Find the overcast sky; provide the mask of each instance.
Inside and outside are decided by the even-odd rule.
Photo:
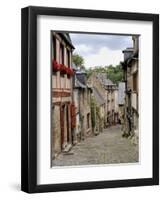
[[[132,38],[131,36],[111,35],[89,34],[85,34],[71,33],[70,35],[72,42],[75,47],[74,53],[77,53],[83,57],[85,62],[85,67],[87,68],[101,65],[104,66],[112,64],[115,65],[119,64],[120,61],[123,61],[123,55],[122,50],[123,50],[128,47],[132,47]]]

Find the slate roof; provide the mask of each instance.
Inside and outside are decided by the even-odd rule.
[[[93,88],[93,94],[97,103],[97,104],[101,105],[105,104],[105,100],[102,95],[101,95],[97,89],[98,88],[93,87],[92,90]]]
[[[104,86],[114,85],[116,84],[112,84],[114,83],[109,79],[107,78],[107,74],[105,73],[97,73],[96,77],[97,77]]]
[[[86,85],[85,85],[79,81],[77,77],[75,79],[75,88],[81,88],[85,89],[86,87]]]
[[[137,49],[135,50],[132,48],[128,48],[122,51],[124,54],[124,61],[120,63],[122,64],[123,68],[125,68],[125,66],[131,67],[131,65],[129,65],[132,61],[132,60],[137,59],[138,59],[138,50]],[[127,50],[130,49],[130,52]]]
[[[84,69],[82,69],[82,70],[78,68],[77,67],[74,62],[73,64],[72,62],[72,67],[75,72],[74,81],[74,87],[77,88],[84,88],[82,89],[87,88],[91,90],[92,90],[91,84],[90,86],[87,82],[86,75],[86,73]]]
[[[126,48],[126,49],[122,51],[124,55],[124,61],[132,57],[133,56],[134,48],[133,47],[130,47]]]
[[[124,62],[128,62],[135,58],[138,58],[138,49],[135,50],[134,48],[127,48],[121,52],[125,53],[124,54]]]
[[[75,48],[72,43],[69,33],[59,33],[62,38],[64,38],[64,40],[66,40],[70,46],[74,49],[75,49]]]
[[[76,76],[79,81],[83,84],[86,85],[87,84],[86,81],[86,73],[83,71],[76,71]]]

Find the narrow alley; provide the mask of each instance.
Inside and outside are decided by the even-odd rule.
[[[134,145],[132,144],[130,139],[127,139],[122,137],[121,126],[117,125],[110,128],[104,129],[103,133],[99,134],[100,135],[90,137],[82,141],[76,145],[67,153],[61,153],[52,163],[53,167],[58,166],[62,166],[83,165],[106,164],[117,163],[133,163],[138,162],[139,158],[138,149],[138,145]]]

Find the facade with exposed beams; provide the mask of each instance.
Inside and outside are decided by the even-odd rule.
[[[73,141],[73,136],[72,132],[75,125],[75,120],[74,116],[75,110],[73,100],[72,82],[72,78],[74,74],[72,67],[72,53],[74,49],[69,34],[63,33],[51,32],[52,42],[52,84],[52,100],[51,104],[52,108],[51,114],[52,118],[52,139],[51,143],[52,147],[52,160],[62,151],[67,151],[71,148]]]

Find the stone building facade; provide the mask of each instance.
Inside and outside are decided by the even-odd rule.
[[[119,117],[119,113],[118,96],[118,88],[116,84],[113,84],[110,80],[110,83],[105,86],[105,87],[108,92],[107,104],[108,108],[107,109],[107,122],[108,126],[115,125],[120,121],[118,121]]]
[[[124,135],[127,136],[134,136],[136,139],[137,141],[138,137],[138,133],[139,123],[138,125],[139,119],[139,71],[139,36],[134,36],[132,37],[133,41],[133,48],[128,48],[123,51],[124,55],[124,61],[122,64],[124,72],[125,88],[125,108],[124,127]]]
[[[85,139],[87,137],[91,135],[92,133],[91,113],[91,109],[90,105],[92,90],[87,83],[86,75],[85,71],[81,70],[74,69],[75,73],[74,78],[73,90],[74,102],[76,110],[76,126],[74,130],[74,133],[75,143]]]
[[[123,81],[124,82],[119,82],[118,85],[118,99],[119,113],[119,122],[122,126],[124,123],[124,116],[125,112],[124,114],[125,108],[125,82]]]
[[[51,107],[52,106],[51,112],[52,120],[52,138],[51,142],[52,150],[52,160],[62,151],[67,151],[71,147],[73,140],[72,132],[74,127],[73,121],[74,113],[74,107],[72,91],[72,77],[74,73],[71,67],[72,61],[72,52],[74,48],[72,44],[68,33],[62,33],[52,32],[52,41],[51,45],[52,53],[52,99]]]
[[[104,128],[105,122],[105,100],[103,96],[101,94],[96,87],[92,87],[92,92],[93,90],[92,94],[91,103],[91,108],[92,124],[93,134],[96,135],[97,135],[102,132],[105,127]]]
[[[88,80],[88,83],[92,85],[91,86],[97,89],[100,95],[104,100],[104,127],[107,127],[115,124],[118,123],[118,88],[115,83],[114,85],[111,80],[107,78],[107,74],[105,73],[95,73],[95,72],[91,74]]]

